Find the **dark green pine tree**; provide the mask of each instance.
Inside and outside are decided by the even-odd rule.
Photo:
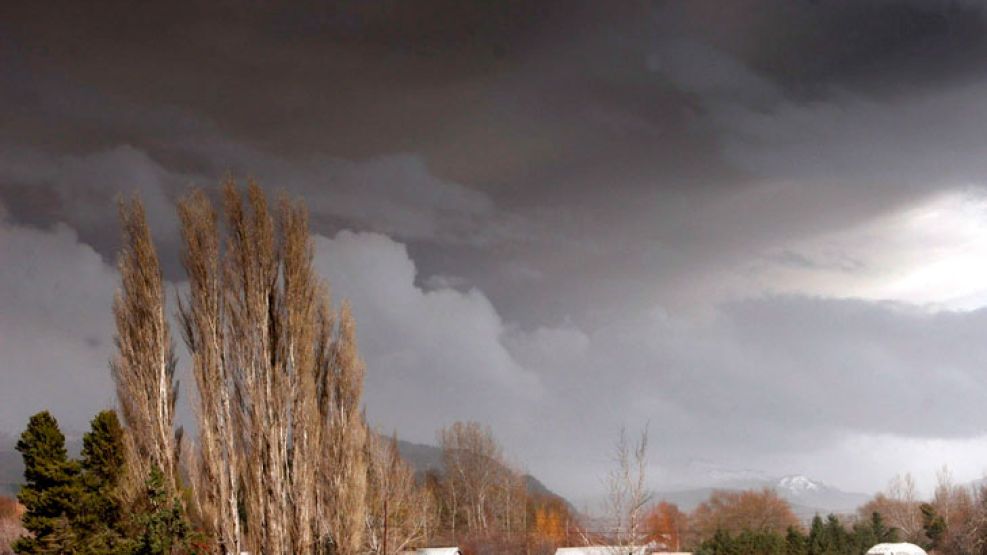
[[[797,528],[791,525],[787,530],[785,541],[785,551],[786,555],[808,555],[808,538]]]
[[[945,538],[947,530],[947,525],[945,520],[942,515],[938,514],[934,506],[928,503],[924,503],[919,507],[922,515],[923,529],[928,540],[926,549],[934,550],[941,546]]]
[[[808,551],[809,555],[826,555],[829,551],[829,545],[827,536],[822,518],[817,514],[812,521],[808,538]]]
[[[851,545],[850,536],[836,515],[830,514],[827,518],[825,526],[825,534],[827,538],[828,548],[828,553],[839,554],[850,553],[851,549]]]
[[[16,446],[23,458],[25,470],[25,483],[17,497],[26,509],[23,519],[23,526],[33,535],[18,540],[13,547],[18,554],[75,553],[75,540],[71,520],[80,496],[78,481],[79,465],[68,458],[65,446],[65,439],[52,415],[45,411],[31,417]]]
[[[697,551],[697,555],[742,555],[736,543],[729,533],[721,529],[717,529],[712,537],[704,541]]]
[[[755,555],[784,555],[786,546],[784,538],[776,533],[768,531],[761,531],[743,530],[734,540],[734,552],[738,553]]]
[[[897,529],[889,527],[884,521],[882,515],[878,512],[873,512],[869,520],[856,523],[853,528],[852,543],[856,551],[863,553],[875,545],[881,543],[896,543],[900,541]]]
[[[857,553],[865,553],[868,549],[877,544],[881,543],[874,531],[873,525],[871,521],[859,521],[854,524],[851,536],[851,543]]]
[[[165,485],[164,476],[160,469],[155,467],[146,483],[146,497],[142,500],[143,506],[136,519],[140,531],[133,551],[134,555],[169,555],[175,552],[195,552],[192,530],[178,500],[170,496]]]
[[[124,471],[125,460],[123,430],[115,412],[110,409],[99,413],[91,422],[91,429],[84,437],[81,463],[82,471],[80,477],[81,493],[78,511],[73,522],[80,553],[105,554],[123,553],[129,549],[124,530],[122,502],[119,490],[120,479]]]
[[[897,528],[890,527],[885,523],[881,513],[874,511],[871,516],[871,527],[877,543],[896,543],[900,541],[900,535]]]

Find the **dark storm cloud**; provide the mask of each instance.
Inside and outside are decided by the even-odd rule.
[[[984,8],[981,3],[950,0],[921,0],[858,2],[850,0],[796,1],[773,0],[769,1],[753,0],[725,4],[713,1],[659,3],[654,10],[656,26],[671,36],[691,37],[728,53],[756,72],[768,76],[791,94],[807,98],[823,96],[835,88],[865,90],[876,95],[895,96],[927,88],[937,88],[944,80],[965,79],[982,71],[982,61],[987,52],[987,39],[984,34]]]
[[[56,398],[63,416],[81,422],[111,396],[104,367],[111,348],[109,310],[116,239],[114,198],[136,190],[145,199],[171,281],[180,281],[173,203],[189,185],[211,186],[228,171],[307,199],[320,240],[320,265],[342,295],[353,298],[369,363],[367,398],[371,416],[421,442],[452,417],[490,421],[519,456],[536,468],[555,469],[578,448],[605,448],[619,424],[649,421],[676,450],[659,458],[671,482],[696,457],[740,465],[786,459],[800,464],[852,436],[965,441],[977,435],[981,389],[973,377],[984,355],[974,345],[985,326],[981,312],[941,313],[862,300],[802,298],[835,289],[817,284],[835,271],[848,280],[868,276],[900,258],[890,251],[922,248],[897,244],[866,226],[954,191],[980,199],[985,176],[987,24],[979,3],[902,1],[582,2],[435,2],[352,2],[303,5],[8,3],[0,8],[0,216],[0,324],[6,391],[37,391],[0,402],[0,428],[14,430],[39,403]],[[605,462],[591,457],[557,482],[575,490]],[[52,375],[78,366],[78,386],[63,390]],[[831,234],[851,229],[855,249],[832,248]],[[780,269],[801,271],[816,281],[773,277]],[[927,396],[935,384],[952,403]],[[762,296],[776,290],[796,293],[792,297]],[[32,347],[10,356],[14,342]]]

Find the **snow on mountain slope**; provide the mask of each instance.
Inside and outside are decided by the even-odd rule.
[[[825,515],[829,513],[845,514],[853,512],[871,497],[866,494],[847,492],[802,475],[790,475],[779,478],[769,478],[758,476],[758,472],[748,470],[733,472],[717,469],[710,476],[708,484],[702,487],[665,492],[656,494],[656,499],[663,499],[676,504],[683,510],[690,511],[707,499],[714,490],[728,490],[735,491],[768,488],[775,490],[779,495],[790,503],[796,515],[805,520],[811,519],[816,514]],[[725,481],[717,478],[728,477]]]
[[[802,495],[808,493],[821,491],[825,489],[833,489],[821,483],[814,481],[802,475],[791,475],[780,478],[775,485],[775,489],[780,492],[786,492],[792,495]]]

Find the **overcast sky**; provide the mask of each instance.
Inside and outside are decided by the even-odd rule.
[[[848,490],[875,492],[897,473],[911,471],[926,489],[944,463],[963,481],[987,472],[987,18],[978,2],[819,0],[634,2],[391,0],[300,7],[214,2],[202,6],[19,2],[0,5],[0,432],[18,433],[31,413],[50,408],[67,429],[83,429],[94,412],[115,402],[107,364],[113,352],[112,297],[116,288],[116,195],[137,191],[145,201],[170,283],[181,287],[174,202],[191,185],[213,187],[225,172],[307,199],[317,240],[317,264],[336,297],[353,301],[367,371],[366,401],[370,421],[411,441],[433,443],[437,428],[463,418],[489,423],[513,459],[558,491],[575,499],[597,493],[619,428],[651,428],[651,484],[656,490],[700,484],[731,473],[804,474]]]

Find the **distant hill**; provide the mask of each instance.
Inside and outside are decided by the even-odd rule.
[[[439,447],[398,440],[398,448],[401,455],[419,475],[431,471],[442,473],[444,469],[442,459],[442,451]],[[575,512],[571,504],[563,497],[552,491],[535,477],[525,473],[524,477],[528,491],[540,495],[557,498],[563,501]]]
[[[855,512],[856,508],[869,500],[871,496],[860,493],[846,492],[818,481],[799,475],[770,479],[753,479],[741,480],[715,487],[707,487],[659,493],[655,495],[655,499],[668,501],[677,505],[682,511],[692,511],[716,490],[739,491],[753,489],[769,488],[774,490],[791,504],[794,513],[802,520],[808,520],[817,514],[825,515],[829,513],[846,514]]]
[[[398,440],[398,449],[401,455],[412,467],[416,472],[422,474],[432,471],[443,472],[442,450],[434,446]]]
[[[15,450],[16,438],[5,434],[0,434],[0,495],[15,496],[23,482],[23,465],[21,455]],[[443,471],[442,452],[440,448],[431,445],[419,444],[398,440],[399,453],[415,469],[416,473],[423,474],[431,470],[441,473]],[[548,488],[534,476],[526,474],[525,479],[528,491],[542,495],[556,497],[565,501],[565,499]],[[74,456],[81,452],[81,439],[67,439],[67,446],[69,453]]]

